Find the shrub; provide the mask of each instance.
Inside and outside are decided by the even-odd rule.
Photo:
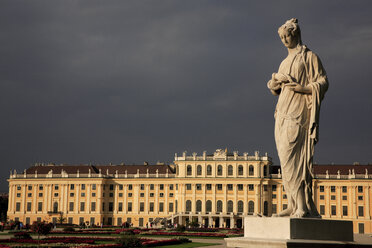
[[[142,247],[142,243],[140,239],[134,235],[123,235],[116,243],[120,245],[122,247],[129,248],[133,248]]]
[[[39,235],[47,235],[51,231],[53,224],[50,223],[48,224],[44,222],[34,222],[31,227],[31,230]]]
[[[67,232],[75,232],[75,229],[72,227],[66,227],[62,229],[64,230],[62,231]]]
[[[13,234],[14,238],[19,239],[32,239],[32,238],[29,233],[25,232],[16,232]]]
[[[180,232],[184,232],[186,229],[187,228],[183,225],[179,225],[176,227],[176,231]]]

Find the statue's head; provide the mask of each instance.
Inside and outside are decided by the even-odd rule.
[[[301,33],[300,28],[298,24],[298,20],[296,18],[292,18],[292,19],[285,21],[287,22],[284,24],[278,29],[278,33],[284,45],[288,48],[293,48],[297,46],[302,44],[301,37]]]

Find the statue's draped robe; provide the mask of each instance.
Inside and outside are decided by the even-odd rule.
[[[301,51],[293,56],[289,56],[281,62],[278,73],[292,76],[293,81],[305,86],[310,86],[312,90],[312,94],[307,94],[297,93],[289,89],[284,83],[281,88],[279,97],[275,112],[275,139],[282,170],[282,179],[289,203],[292,207],[292,214],[294,214],[298,208],[298,192],[303,188],[305,195],[305,213],[311,217],[320,217],[312,198],[312,162],[314,151],[314,146],[318,139],[318,130],[320,106],[324,95],[328,88],[328,80],[324,69],[318,56],[304,46],[302,46]]]

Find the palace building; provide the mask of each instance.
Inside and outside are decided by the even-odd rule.
[[[19,220],[26,224],[35,221],[57,222],[63,219],[70,223],[79,224],[86,221],[92,224],[120,225],[124,222],[132,223],[134,226],[143,227],[152,223],[170,223],[185,224],[189,222],[197,222],[204,226],[223,227],[243,227],[243,217],[257,215],[270,216],[281,211],[287,207],[287,197],[281,182],[280,166],[274,166],[270,157],[266,154],[262,156],[257,151],[252,155],[245,153],[239,156],[238,152],[229,153],[225,150],[218,149],[212,155],[205,152],[200,155],[193,153],[189,156],[185,151],[181,156],[175,155],[174,164],[138,165],[71,165],[37,164],[27,169],[22,173],[12,172],[9,179],[9,197],[8,216],[10,220]],[[323,219],[350,220],[354,222],[354,232],[364,233],[372,233],[371,205],[372,165],[360,165],[356,163],[352,165],[314,165],[313,194],[315,204]]]

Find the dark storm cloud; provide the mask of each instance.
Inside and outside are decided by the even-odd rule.
[[[295,17],[299,18],[304,43],[320,56],[329,76],[330,87],[321,110],[320,142],[315,150],[317,163],[335,163],[371,162],[371,123],[372,101],[369,95],[372,88],[369,75],[372,51],[372,19],[370,15],[371,3],[362,0],[356,4],[337,1],[313,1],[299,4],[295,1],[265,1],[66,1],[1,1],[0,6],[0,108],[2,120],[0,124],[1,178],[0,190],[7,191],[6,179],[10,169],[22,170],[35,162],[78,163],[141,163],[146,160],[154,162],[158,160],[172,162],[174,152],[212,150],[225,147],[242,152],[267,151],[277,161],[273,132],[273,114],[276,98],[269,94],[266,84],[272,72],[276,71],[286,52],[277,35],[277,28],[287,19]]]

